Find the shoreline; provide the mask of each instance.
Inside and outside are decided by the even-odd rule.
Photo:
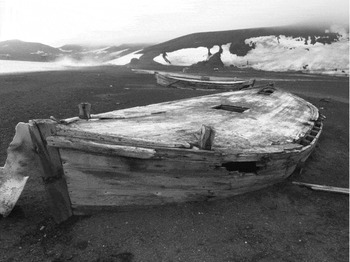
[[[88,69],[97,70],[110,67],[123,67],[123,68],[127,67],[127,64],[123,65],[114,65],[107,62],[94,64],[93,62],[90,63],[71,60],[60,60],[48,62],[34,61],[8,60],[0,59],[0,76],[11,74],[36,73],[40,72],[57,71],[84,70]],[[298,74],[313,77],[311,76],[319,77],[324,76],[345,78],[349,78],[349,72],[344,72],[336,74],[335,72],[345,70],[334,70],[300,71],[289,70],[281,71],[266,71],[255,69],[251,67],[242,68],[240,67],[233,68],[228,67],[224,67],[220,72],[244,72],[251,73],[258,72],[263,73],[267,73],[292,74]],[[21,65],[19,64],[23,64],[29,67],[24,70],[19,70],[18,66],[11,71],[7,72],[2,72],[1,67],[7,65],[2,65],[2,63],[7,63]],[[166,71],[178,70],[184,68],[184,66],[180,66],[164,65],[159,64],[159,68],[161,68]],[[203,70],[209,73],[211,72],[215,74],[217,72],[210,70],[193,68],[192,70],[199,71]],[[37,70],[33,69],[32,65],[41,65],[43,68],[38,68]],[[149,68],[149,65],[144,67],[139,69],[145,69]],[[49,68],[53,66],[56,68]]]

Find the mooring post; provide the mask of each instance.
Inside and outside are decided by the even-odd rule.
[[[81,119],[85,119],[87,120],[91,118],[90,112],[91,108],[91,104],[86,102],[85,103],[81,103],[78,105],[79,109],[79,118]]]
[[[211,149],[213,145],[215,135],[215,131],[212,127],[204,125],[203,124],[200,131],[199,142],[198,140],[199,148],[202,149],[207,150],[211,150]]]

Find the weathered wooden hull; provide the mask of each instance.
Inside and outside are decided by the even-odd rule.
[[[153,205],[158,205],[177,202],[198,201],[228,197],[260,189],[281,181],[289,176],[299,164],[303,163],[314,148],[315,141],[311,145],[307,146],[296,152],[286,152],[274,155],[237,156],[232,159],[211,155],[205,156],[200,152],[190,159],[180,156],[180,150],[156,150],[162,156],[154,159],[147,159],[131,158],[110,154],[101,154],[92,149],[77,150],[67,144],[58,145],[73,210],[81,208],[96,206],[104,207],[108,206]],[[49,144],[56,147],[56,141],[52,139]]]
[[[299,165],[303,164],[314,149],[323,127],[318,111],[313,105],[291,94],[268,87],[216,94],[208,96],[127,109],[91,116],[90,120],[75,118],[60,121],[54,120],[32,120],[28,125],[30,134],[35,150],[29,149],[26,154],[37,152],[42,166],[38,172],[43,178],[46,190],[50,198],[53,216],[57,222],[63,221],[73,214],[79,214],[92,210],[125,206],[142,206],[184,202],[209,200],[228,197],[260,189],[281,181],[289,176]],[[202,147],[196,131],[201,123],[214,126],[216,133],[214,143],[209,149]]]
[[[242,80],[234,78],[207,77],[200,77],[190,76],[179,74],[170,74],[162,72],[162,73],[159,72],[155,74],[155,76],[158,84],[162,86],[167,87],[186,89],[191,89],[214,90],[223,90],[230,91],[238,90],[249,87],[253,86],[255,81],[253,79],[249,80]]]

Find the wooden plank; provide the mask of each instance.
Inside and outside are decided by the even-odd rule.
[[[67,127],[62,125],[57,125],[57,135],[86,139],[109,142],[116,144],[123,145],[128,145],[144,147],[163,147],[168,148],[166,147],[173,148],[191,148],[190,144],[186,142],[178,143],[165,143],[153,141],[149,141],[141,139],[134,139],[129,137],[123,136],[116,136],[105,134],[101,134],[93,132],[88,132],[81,130]]]
[[[45,187],[49,200],[51,212],[56,223],[60,223],[66,220],[72,215],[71,204],[66,183],[59,153],[57,149],[47,146],[46,138],[55,134],[55,122],[50,120],[42,121],[30,121],[29,129],[32,140],[37,149],[44,172],[43,175],[43,179]]]
[[[175,202],[171,201],[167,202],[166,201],[158,199],[153,195],[149,195],[149,198],[147,199],[145,204],[141,204],[137,201],[127,205],[119,205],[121,206],[103,204],[99,205],[91,205],[91,203],[83,204],[72,204],[72,207],[74,215],[85,215],[92,214],[103,211],[117,211],[119,212],[128,211],[131,209],[147,209],[161,205],[170,204]],[[272,183],[259,184],[241,188],[233,191],[231,190],[225,190],[218,192],[220,193],[210,191],[205,194],[192,193],[186,201],[178,201],[177,203],[187,202],[192,201],[215,201],[226,198],[245,193],[247,192],[259,190],[271,186],[277,182],[281,182],[283,180],[277,180]],[[111,196],[110,199],[113,203],[113,199],[124,200],[128,198],[122,198],[119,196]]]
[[[119,156],[105,155],[99,154],[95,152],[83,152],[70,149],[65,149],[61,148],[60,152],[64,169],[66,169],[66,165],[74,163],[75,168],[85,170],[86,172],[90,171],[86,168],[97,171],[100,170],[107,173],[116,172],[116,173],[131,172],[136,172],[144,174],[145,176],[149,173],[160,173],[166,176],[173,176],[178,177],[194,175],[195,176],[208,175],[212,175],[214,170],[216,169],[221,172],[219,168],[216,164],[199,161],[184,161],[181,159],[150,159],[128,158]],[[110,176],[106,175],[106,179]]]
[[[250,162],[254,161],[259,162],[268,155],[270,159],[285,159],[295,155],[298,156],[301,152],[302,145],[296,144],[290,146],[286,145],[284,146],[287,150],[284,151],[279,149],[284,147],[273,146],[273,148],[277,151],[272,154],[265,151],[262,153],[255,153],[245,154],[238,151],[237,152],[225,153],[221,154],[213,151],[192,149],[164,148],[155,148],[155,149],[130,146],[113,145],[103,141],[87,140],[76,138],[70,138],[62,136],[52,136],[47,138],[47,141],[50,146],[64,148],[69,148],[79,150],[86,152],[93,152],[101,154],[120,156],[145,159],[171,159],[193,164],[192,161],[198,161],[214,165],[220,165],[225,162]]]
[[[48,144],[51,146],[60,148],[69,148],[82,150],[86,152],[98,152],[106,154],[147,159],[151,158],[172,159],[176,159],[187,162],[196,161],[203,161],[211,163],[218,163],[228,161],[259,161],[261,157],[266,156],[266,151],[262,154],[257,154],[253,153],[249,154],[243,154],[240,152],[227,153],[223,154],[217,152],[205,150],[195,149],[169,148],[153,146],[154,149],[137,146],[132,146],[132,144],[116,141],[114,137],[105,136],[101,136],[97,134],[89,134],[76,132],[75,137],[61,136],[51,136],[47,138]],[[303,147],[300,145],[293,146],[297,148]]]
[[[269,170],[261,174],[243,173],[228,170],[200,162],[191,164],[176,160],[168,161],[161,160],[127,159],[120,157],[105,156],[92,153],[83,153],[68,149],[60,149],[70,195],[73,205],[143,205],[200,200],[204,198],[213,196],[212,191],[219,195],[226,190],[231,190],[231,195],[244,190],[248,191],[256,186],[262,187],[282,180],[287,176],[283,165],[270,165]]]
[[[205,201],[230,197],[252,191],[258,190],[269,186],[281,181],[276,180],[272,183],[268,183],[251,185],[234,190],[230,189],[217,191],[203,190],[194,191],[192,190],[182,190],[160,189],[157,191],[150,192],[126,191],[125,190],[118,194],[114,194],[114,192],[108,191],[100,191],[100,190],[85,192],[82,198],[76,198],[77,202],[72,204],[73,209],[79,209],[79,207],[86,207],[98,209],[102,207],[108,207],[108,209],[115,207],[120,208],[124,206],[146,206],[161,205],[175,203],[179,203],[195,201]]]
[[[287,177],[283,169],[273,171],[265,175],[259,175],[252,173],[240,173],[236,171],[227,172],[212,171],[210,175],[208,171],[201,175],[191,174],[186,170],[187,176],[180,173],[172,175],[152,172],[146,174],[139,172],[127,172],[111,170],[98,170],[91,168],[88,170],[84,168],[78,168],[69,163],[66,167],[66,175],[70,191],[77,195],[81,194],[81,190],[106,190],[118,194],[122,194],[123,190],[132,190],[141,191],[170,189],[183,190],[223,190],[230,189],[234,190],[243,187],[256,184],[263,184],[272,182]]]
[[[140,139],[134,139],[130,138],[90,132],[58,125],[57,134],[61,136],[83,139],[84,140],[89,140],[100,143],[107,143],[113,145],[121,145],[146,148],[154,148],[157,152],[156,157],[174,157],[187,158],[191,160],[204,160],[216,162],[219,161],[258,161],[263,156],[267,154],[279,154],[283,153],[296,152],[300,151],[303,147],[302,145],[294,143],[278,145],[272,145],[264,147],[252,147],[248,149],[242,148],[232,148],[228,149],[216,148],[213,151],[190,149],[191,145],[183,143],[181,144],[164,144],[157,142],[147,141]]]
[[[349,194],[350,192],[349,188],[343,188],[330,186],[314,184],[301,182],[293,181],[292,183],[296,185],[304,186],[309,187],[312,189],[317,190],[331,192],[346,194]]]
[[[127,157],[136,158],[146,159],[155,158],[156,151],[153,149],[129,146],[114,145],[98,143],[91,141],[75,138],[71,138],[60,136],[51,136],[46,138],[49,146],[60,148],[69,148],[79,150],[86,152],[93,152],[101,154],[111,155],[115,155]]]
[[[147,209],[161,205],[171,204],[174,203],[171,198],[164,199],[160,199],[154,195],[148,195],[148,197],[142,196],[141,199],[145,199],[140,203],[136,198],[131,202],[127,205],[110,205],[106,204],[96,205],[90,205],[93,203],[79,204],[72,204],[73,214],[76,215],[90,215],[98,212],[105,211],[117,211],[119,212],[124,211],[128,211],[131,209]],[[220,193],[209,191],[204,194],[196,193],[189,194],[186,200],[176,201],[175,203],[180,203],[194,201],[214,201],[253,191],[259,190],[270,186],[280,181],[273,182],[275,183],[260,184],[247,187],[243,187],[238,190],[225,190],[218,192]],[[127,203],[129,199],[128,197],[110,196],[109,199],[112,202],[117,201],[121,201],[121,203]]]

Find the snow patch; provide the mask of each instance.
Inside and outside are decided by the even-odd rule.
[[[245,40],[245,44],[249,45],[253,48],[244,56],[238,56],[230,52],[231,42],[221,46],[222,50],[221,59],[225,66],[250,67],[258,70],[271,71],[302,71],[310,73],[318,73],[340,75],[349,75],[349,34],[343,28],[334,26],[329,31],[336,32],[340,35],[339,40],[329,44],[325,44],[314,41],[322,37],[321,36],[309,37],[306,38],[300,37],[293,38],[282,35],[277,36],[271,35],[249,38]],[[187,48],[161,54],[152,59],[158,63],[165,65],[189,66],[202,61],[208,60],[210,56],[206,47],[199,47],[195,48]],[[210,49],[210,54],[212,55],[220,51],[220,47],[217,45]]]
[[[118,51],[110,53],[109,56],[115,57],[120,56],[118,55],[128,50],[128,49],[129,48]]]
[[[74,51],[72,50],[66,50],[61,48],[57,48],[61,51],[63,52],[70,53]]]
[[[210,56],[218,52],[220,48],[217,44],[210,49],[210,55],[208,52],[208,48],[206,47],[188,48],[177,50],[172,52],[168,52],[165,54],[165,58],[169,61],[171,65],[188,66],[199,62],[209,60]],[[156,57],[153,60],[158,63],[165,65],[169,65],[169,64],[164,58],[163,54],[161,54]]]
[[[105,54],[109,52],[107,51],[105,51],[111,47],[112,46],[108,46],[106,47],[93,50],[85,51],[84,52],[80,52],[80,54]]]
[[[143,49],[141,49],[126,55],[112,60],[107,62],[106,63],[106,64],[117,65],[125,65],[129,63],[134,58],[140,59],[139,58],[144,54],[136,54],[142,50]]]
[[[325,44],[319,43],[311,44],[311,39],[301,39],[283,36],[263,36],[246,39],[245,43],[255,47],[247,53],[247,55],[242,57],[229,53],[230,44],[222,46],[223,50],[221,57],[223,63],[227,66],[232,65],[240,67],[244,66],[251,67],[258,70],[273,71],[302,71],[317,72],[324,71],[347,74],[349,73],[349,40],[345,38],[340,38],[339,41],[329,44]]]
[[[337,25],[333,25],[331,26],[329,31],[332,33],[336,33],[340,35],[341,37],[341,39],[349,39],[349,32],[347,32],[347,31],[344,27]]]
[[[25,61],[5,60],[0,60],[0,74],[8,74],[26,72],[50,71],[64,70],[64,66],[60,65],[59,63],[51,62],[31,62]]]
[[[0,74],[9,74],[29,72],[54,71],[65,70],[74,67],[79,67],[98,66],[102,64],[89,60],[77,61],[66,57],[54,62],[32,62],[26,61],[4,60],[0,60]]]
[[[37,52],[33,52],[29,54],[42,55],[49,55],[43,51],[39,50]]]

